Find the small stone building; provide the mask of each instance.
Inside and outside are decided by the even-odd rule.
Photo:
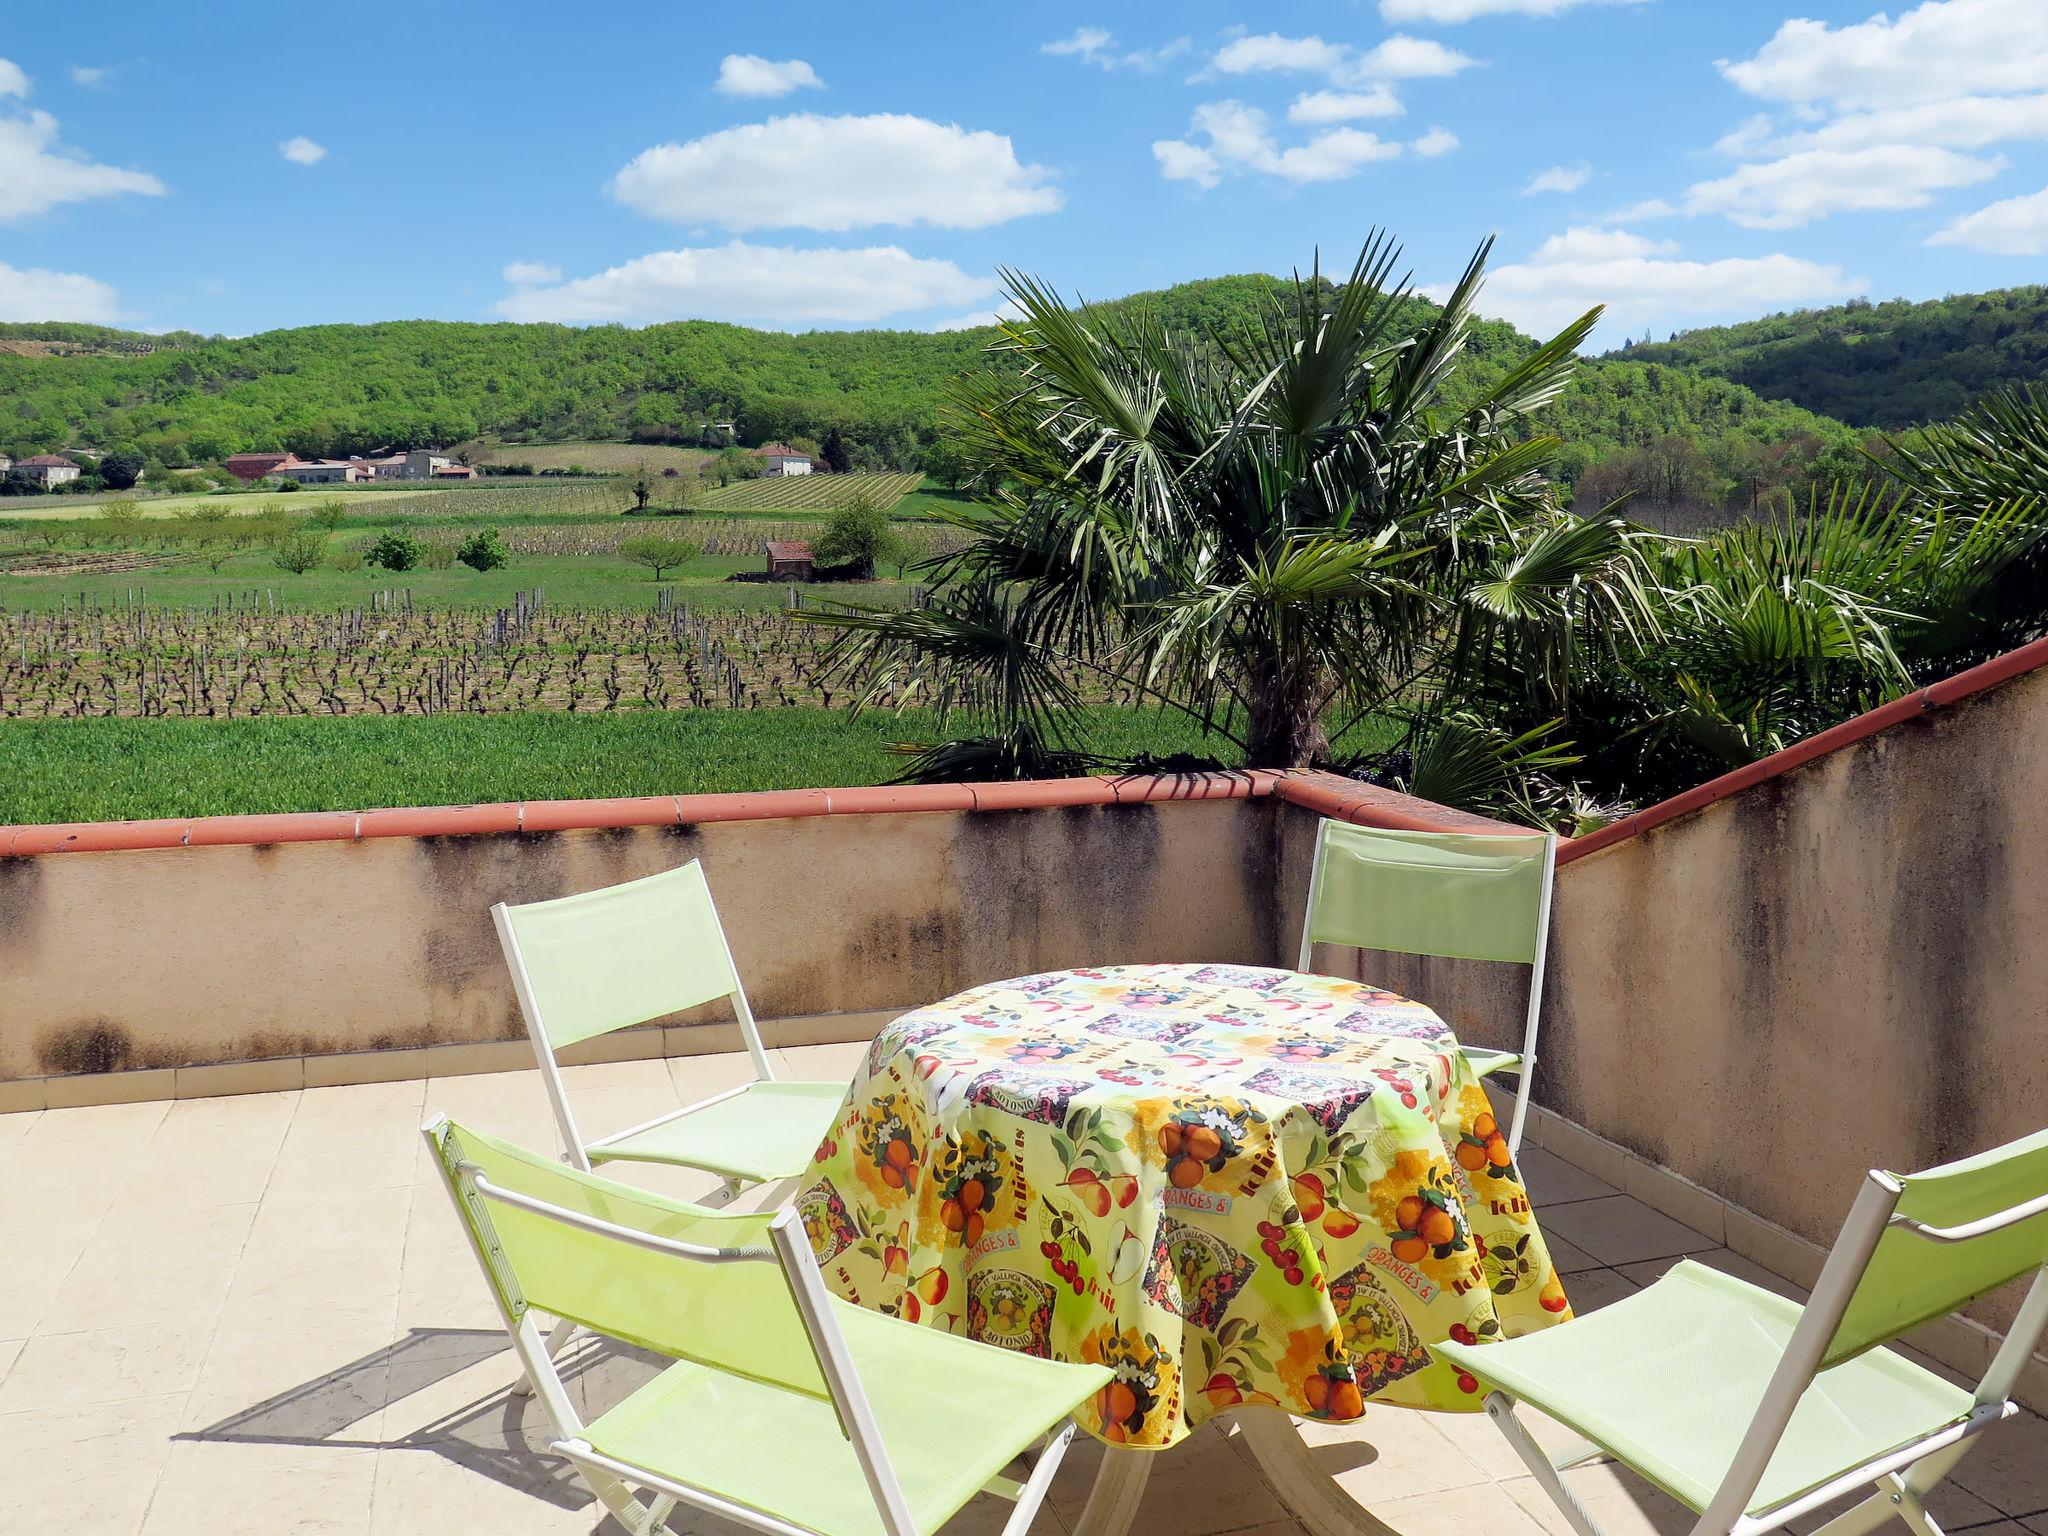
[[[772,541],[765,542],[766,574],[769,580],[810,581],[813,575],[814,557],[808,544],[797,541]]]

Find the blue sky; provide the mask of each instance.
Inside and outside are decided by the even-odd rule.
[[[1222,273],[1346,264],[1374,224],[1402,239],[1419,283],[1447,282],[1483,236],[1499,236],[1485,309],[1541,331],[1602,300],[1613,309],[1595,344],[1852,296],[1928,296],[2041,280],[2048,265],[2048,5],[2041,0],[1936,0],[1886,15],[1840,0],[1360,0],[1324,5],[744,6],[372,3],[340,13],[256,4],[49,7],[0,25],[0,319],[64,318],[240,334],[296,324],[412,318],[651,322],[704,316],[787,328],[874,323],[924,329],[992,313],[1002,265],[1096,298]]]

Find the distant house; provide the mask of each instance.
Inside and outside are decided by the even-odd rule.
[[[288,453],[266,452],[252,452],[232,455],[225,460],[225,466],[230,473],[246,482],[253,482],[271,475],[278,466],[294,460],[294,456]]]
[[[796,541],[772,541],[766,541],[765,550],[767,564],[766,575],[771,580],[809,581],[813,575],[814,557],[808,544]]]
[[[812,457],[780,443],[771,443],[754,451],[763,462],[765,477],[810,475],[814,467]]]
[[[4,473],[13,466],[13,462],[10,456],[4,454],[0,454],[0,473]]]
[[[353,461],[370,472],[364,477],[382,480],[424,480],[442,476],[445,470],[467,470],[467,466],[459,466],[449,457],[430,449],[413,449]],[[448,478],[470,478],[470,473],[462,473]]]
[[[301,485],[351,483],[372,477],[364,474],[356,463],[346,460],[323,460],[303,461],[293,459],[277,464],[270,472],[276,478],[292,480]]]
[[[25,471],[38,480],[47,488],[66,483],[78,478],[82,472],[77,464],[63,456],[43,454],[29,457],[12,466],[13,469]]]
[[[478,471],[472,466],[456,463],[441,463],[432,470],[432,478],[439,480],[472,480],[477,478]]]

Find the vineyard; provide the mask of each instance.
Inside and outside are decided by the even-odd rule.
[[[318,716],[834,706],[845,694],[822,676],[829,634],[773,612],[693,609],[664,588],[652,609],[554,609],[540,593],[521,593],[510,608],[495,610],[414,610],[406,593],[380,592],[369,606],[324,614],[279,612],[273,596],[260,593],[212,611],[181,611],[117,602],[49,613],[0,613],[0,718],[172,717],[224,719],[279,715]]]
[[[541,470],[583,469],[599,473],[620,474],[643,468],[658,471],[673,468],[679,471],[693,469],[713,456],[707,450],[650,443],[584,442],[534,444],[480,443],[465,445],[470,462],[479,466],[514,464]]]
[[[923,475],[915,471],[763,478],[740,481],[702,494],[694,504],[705,511],[758,511],[762,510],[830,512],[864,498],[879,510],[890,510],[923,481]]]

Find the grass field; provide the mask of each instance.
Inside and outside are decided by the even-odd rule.
[[[25,504],[18,511],[14,499],[0,497],[0,523],[80,519],[98,516],[102,508],[114,502],[130,505],[137,516],[153,519],[173,518],[204,507],[238,515],[275,509],[300,514],[321,500],[339,500],[355,508],[368,501],[405,494],[441,494],[442,488],[415,485],[402,491],[341,486],[312,488],[295,493],[262,491],[145,496],[129,494],[21,499]]]
[[[902,769],[889,744],[928,739],[936,733],[931,718],[793,708],[774,711],[691,711],[591,714],[206,720],[124,719],[0,722],[0,824],[93,820],[858,785],[884,782]],[[1107,756],[1206,750],[1229,761],[1229,743],[1209,743],[1179,718],[1105,708],[1093,716],[1090,745]]]
[[[880,510],[891,510],[921,483],[923,476],[915,471],[840,475],[817,475],[761,478],[741,481],[701,494],[695,504],[700,509],[726,512],[775,510],[831,511],[864,497]]]
[[[473,464],[525,464],[538,470],[580,468],[606,473],[622,473],[630,469],[692,468],[713,456],[705,450],[658,444],[584,442],[539,444],[472,443],[464,446]]]

